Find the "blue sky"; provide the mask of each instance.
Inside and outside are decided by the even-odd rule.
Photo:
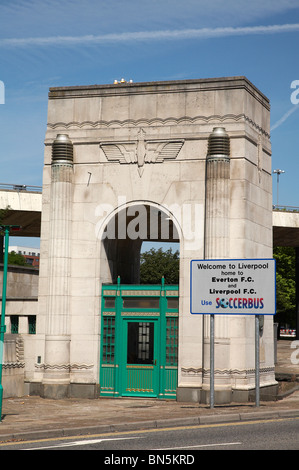
[[[0,98],[0,150],[1,168],[0,183],[12,183],[32,185],[42,185],[43,150],[47,118],[48,87],[113,83],[115,79],[131,79],[135,82],[203,78],[244,75],[271,100],[271,115],[272,168],[284,170],[279,183],[279,205],[299,206],[298,178],[299,174],[299,71],[298,58],[299,32],[299,0],[208,0],[64,0],[0,0],[0,85],[4,86],[4,97]],[[277,201],[276,176],[273,176],[273,204]]]

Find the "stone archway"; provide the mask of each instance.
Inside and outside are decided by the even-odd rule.
[[[44,389],[56,393],[64,386],[63,393],[78,393],[79,389],[94,392],[98,384],[98,367],[100,328],[100,284],[115,282],[118,275],[130,283],[137,281],[141,240],[162,238],[158,231],[148,234],[148,211],[140,215],[134,212],[139,207],[157,207],[166,219],[176,213],[168,208],[176,205],[183,218],[180,236],[180,279],[178,387],[178,400],[204,400],[209,385],[203,381],[209,374],[206,348],[209,339],[201,318],[190,315],[190,260],[225,256],[231,259],[266,257],[272,256],[272,206],[270,125],[269,100],[244,77],[183,81],[55,88],[50,91],[45,154],[39,308],[39,340],[35,355],[42,357],[42,364],[34,369],[34,381],[45,385]],[[229,401],[239,393],[246,398],[253,387],[254,350],[249,322],[243,317],[221,319],[216,354],[216,382],[219,399]],[[264,324],[261,387],[272,386],[274,380],[273,327],[271,319]],[[117,238],[103,237],[105,229],[113,233],[117,226]],[[198,209],[198,213],[190,217],[188,212]],[[111,208],[104,214],[104,205]],[[196,227],[192,229],[190,223],[195,221]],[[124,214],[126,223],[120,223]],[[64,137],[56,141],[57,134]]]
[[[140,280],[140,253],[143,241],[154,242],[158,242],[179,243],[181,228],[175,214],[166,207],[149,201],[133,201],[125,205],[110,211],[98,227],[99,231],[98,236],[101,240],[101,250],[102,270],[101,280],[106,274],[107,282],[116,283],[119,276],[122,283],[131,284],[139,284]],[[106,206],[106,212],[108,212],[108,206]],[[106,267],[103,260],[106,260]]]
[[[140,250],[143,242],[179,242],[181,229],[173,213],[161,205],[146,201],[132,201],[109,212],[103,222],[99,224],[99,237],[101,241],[101,265],[109,279],[107,284],[102,283],[101,315],[100,374],[100,396],[118,397],[123,396],[131,396],[165,398],[176,398],[178,358],[179,286],[166,286],[162,280],[161,285],[140,285]],[[101,274],[101,281],[105,277]],[[110,210],[106,205],[106,211]]]

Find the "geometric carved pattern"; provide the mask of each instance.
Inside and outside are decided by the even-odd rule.
[[[73,363],[75,364],[35,364],[35,368],[37,369],[50,370],[65,370],[70,371],[74,370],[91,369],[93,368],[93,365],[83,364]]]
[[[214,374],[219,376],[224,375],[236,376],[245,375],[245,376],[250,375],[255,373],[255,369],[242,369],[244,370],[236,369],[215,369]],[[197,368],[193,368],[191,367],[187,368],[181,367],[181,369],[182,375],[187,376],[197,376],[201,374],[205,375],[209,375],[210,373],[210,369]],[[265,373],[274,372],[274,367],[269,367],[265,368],[260,368],[260,372]]]
[[[215,121],[223,123],[227,121],[232,122],[236,122],[244,120],[248,122],[253,127],[270,139],[270,136],[268,132],[246,115],[243,113],[237,115],[230,113],[231,114],[217,115],[211,115],[207,116],[199,115],[191,117],[192,116],[184,116],[180,118],[169,117],[164,119],[161,118],[133,120],[132,119],[121,121],[117,120],[107,121],[102,120],[98,121],[89,121],[77,122],[79,121],[64,122],[48,123],[48,127],[53,129],[60,128],[64,129],[75,128],[83,128],[87,127],[96,128],[102,128],[106,127],[108,128],[115,127],[119,128],[130,125],[130,126],[139,127],[142,125],[145,127],[160,126],[174,126],[188,124],[193,124],[215,122]]]

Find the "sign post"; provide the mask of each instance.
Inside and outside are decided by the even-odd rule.
[[[210,317],[210,408],[214,408],[214,330],[215,332],[214,325],[214,314],[211,314]]]
[[[259,374],[259,315],[274,315],[276,311],[275,270],[275,259],[232,259],[228,260],[221,259],[217,260],[191,260],[190,309],[190,314],[210,314],[210,406],[214,408],[214,315],[220,314],[233,315],[255,315],[255,375],[256,397],[256,406],[259,406],[259,387],[260,383]]]
[[[3,270],[2,293],[1,318],[0,321],[0,423],[2,420],[2,416],[3,394],[2,377],[3,371],[3,362],[4,340],[4,335],[6,330],[5,321],[6,298],[7,288],[7,280],[8,260],[9,238],[10,229],[16,230],[20,229],[20,226],[10,225],[0,225],[0,231],[4,233],[4,259]]]
[[[3,276],[2,287],[2,300],[1,311],[0,334],[0,421],[2,421],[2,414],[3,392],[2,380],[3,362],[4,338],[5,329],[5,311],[6,301],[7,279],[8,253],[9,243],[9,233],[10,227],[8,226],[0,227],[4,229],[4,241],[5,239],[4,247],[5,245],[4,254]]]
[[[256,399],[256,406],[259,407],[260,405],[260,374],[259,355],[260,357],[259,350],[259,316],[255,314],[255,379]]]

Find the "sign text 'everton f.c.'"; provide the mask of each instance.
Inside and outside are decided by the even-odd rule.
[[[190,309],[192,314],[210,314],[271,315],[275,314],[276,303],[275,284],[275,259],[251,259],[221,260],[191,260],[191,284]]]

